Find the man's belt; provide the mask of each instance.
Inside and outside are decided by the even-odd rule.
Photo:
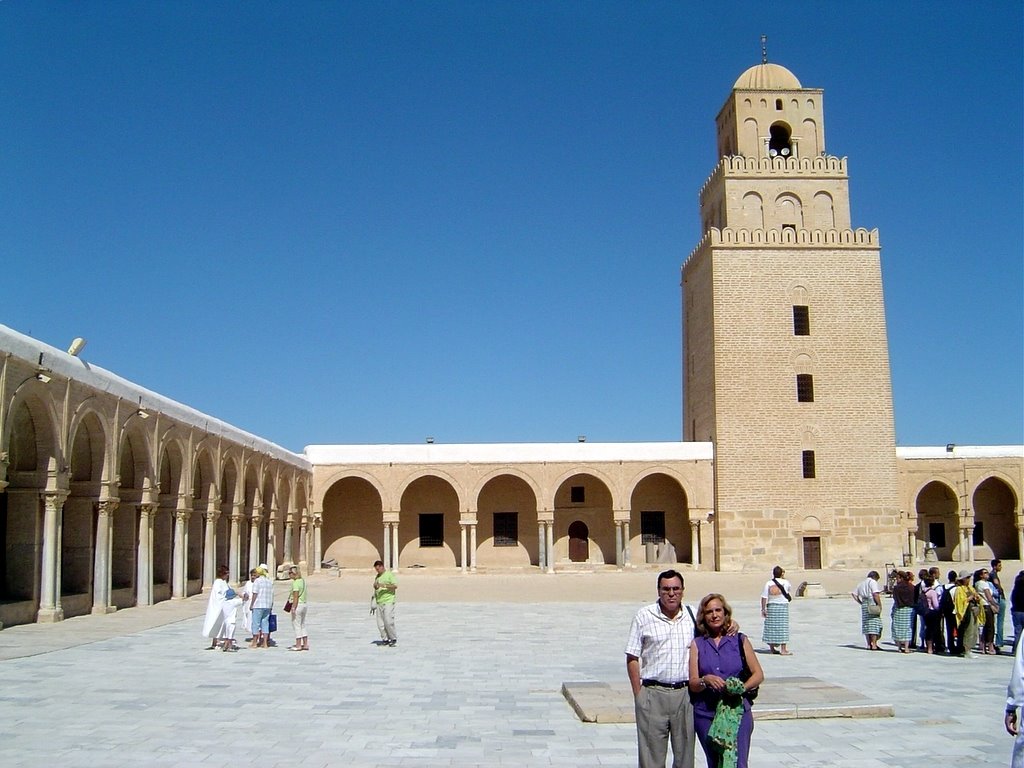
[[[652,679],[644,679],[641,681],[643,687],[661,687],[676,690],[684,688],[688,685],[688,681],[678,682],[672,683],[664,682]]]

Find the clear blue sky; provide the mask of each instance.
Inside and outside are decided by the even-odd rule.
[[[0,322],[60,348],[79,335],[89,339],[83,359],[294,450],[321,443],[574,441],[652,441],[681,439],[680,266],[699,238],[697,191],[716,163],[714,119],[739,74],[760,60],[760,33],[769,34],[769,58],[825,94],[827,151],[849,159],[854,226],[880,229],[899,445],[1024,443],[1022,212],[1022,15],[1020,3],[697,3],[507,2],[387,3],[27,2],[0,2],[0,264]]]

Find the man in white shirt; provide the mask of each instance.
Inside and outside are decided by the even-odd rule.
[[[633,620],[625,650],[627,671],[635,701],[639,763],[640,768],[664,768],[669,739],[672,745],[673,768],[692,768],[694,761],[694,733],[692,704],[687,690],[690,646],[695,634],[695,621],[693,611],[683,605],[683,576],[674,570],[666,570],[658,576],[658,601],[639,610]]]

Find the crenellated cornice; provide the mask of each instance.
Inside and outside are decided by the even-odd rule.
[[[703,200],[706,191],[724,179],[761,178],[768,177],[808,179],[812,178],[847,179],[847,158],[826,155],[807,158],[780,158],[729,156],[722,158],[700,189],[700,199]]]
[[[760,248],[777,246],[801,248],[859,249],[879,247],[879,237],[877,228],[869,230],[864,228],[850,229],[755,229],[711,228],[704,235],[685,261],[684,265],[700,251],[705,248],[718,246]]]

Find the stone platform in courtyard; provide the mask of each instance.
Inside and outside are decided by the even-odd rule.
[[[824,718],[862,718],[895,717],[895,709],[892,704],[874,700],[854,690],[810,676],[775,677],[760,692],[753,709],[755,720],[819,719]],[[627,681],[618,681],[614,684],[605,682],[565,682],[561,687],[562,693],[581,721],[593,723],[635,723],[635,716],[632,698]]]

